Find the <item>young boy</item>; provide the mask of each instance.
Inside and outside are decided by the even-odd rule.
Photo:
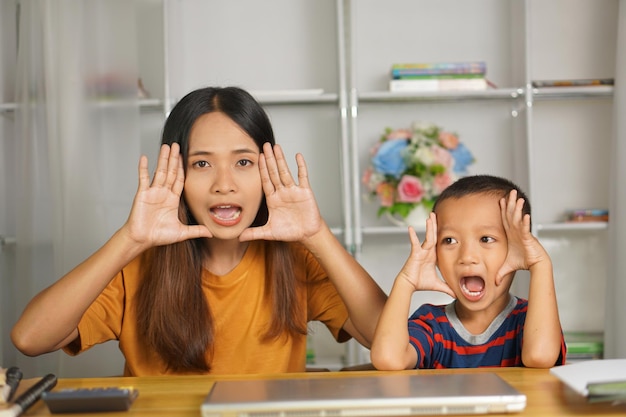
[[[392,370],[420,368],[454,368],[500,366],[520,366],[546,368],[565,363],[566,350],[559,318],[550,256],[531,233],[530,206],[525,194],[513,183],[505,179],[487,175],[463,177],[450,186],[440,195],[426,224],[426,237],[421,245],[413,229],[409,228],[411,253],[395,281],[378,323],[371,349],[371,361],[378,370]],[[434,290],[446,293],[456,299],[448,305],[424,304],[406,321],[413,291]],[[516,270],[530,270],[529,300],[520,299],[508,293]],[[443,278],[443,282],[437,274],[437,267]]]

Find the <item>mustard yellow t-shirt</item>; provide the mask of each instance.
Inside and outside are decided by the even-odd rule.
[[[305,371],[306,335],[286,336],[265,343],[262,338],[271,319],[271,304],[264,290],[266,277],[264,256],[265,246],[263,241],[253,241],[249,246],[242,260],[231,272],[223,276],[217,276],[205,270],[203,274],[203,288],[215,321],[215,341],[213,359],[211,365],[211,374],[238,374],[297,372]],[[119,346],[126,359],[124,376],[162,375],[170,373],[162,360],[154,351],[148,350],[138,341],[137,320],[133,306],[139,285],[140,257],[122,269],[84,314],[78,326],[79,337],[64,349],[69,355],[75,355],[97,344],[112,340],[119,340]],[[306,285],[298,295],[300,302],[306,304],[307,321],[320,321],[324,323],[336,339],[343,342],[348,335],[340,330],[348,317],[346,307],[323,269],[310,252],[300,245],[294,243],[296,274],[305,274]]]

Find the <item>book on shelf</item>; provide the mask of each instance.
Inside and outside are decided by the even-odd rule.
[[[604,355],[604,334],[601,332],[567,331],[564,334],[565,342],[567,349],[567,362],[570,363],[587,360],[602,359]]]
[[[536,88],[557,87],[572,87],[595,86],[614,86],[614,79],[606,78],[600,78],[598,79],[573,79],[551,80],[538,80],[532,81],[532,86]]]
[[[392,79],[410,80],[417,79],[464,79],[485,78],[485,74],[473,73],[462,74],[461,72],[457,74],[411,74],[395,76],[392,76]]]
[[[609,211],[606,209],[574,209],[566,212],[566,222],[608,222],[609,218]]]
[[[402,78],[403,76],[420,75],[432,75],[455,74],[473,74],[486,75],[486,63],[483,61],[466,61],[464,62],[444,62],[422,63],[397,63],[392,65],[391,74],[393,78]]]
[[[488,87],[488,82],[483,76],[476,78],[441,78],[419,79],[392,79],[389,83],[389,90],[392,92],[430,92],[453,91],[475,91],[486,90]]]

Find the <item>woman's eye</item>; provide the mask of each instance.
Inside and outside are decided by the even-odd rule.
[[[194,163],[193,162],[193,166],[200,168],[204,168],[209,166],[208,162],[201,160],[203,161],[198,161]]]
[[[245,159],[243,160],[238,161],[238,165],[243,167],[252,165],[252,161],[250,160]]]

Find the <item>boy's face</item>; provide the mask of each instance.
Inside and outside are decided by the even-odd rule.
[[[437,263],[442,276],[457,296],[457,301],[466,309],[472,311],[480,311],[492,309],[494,314],[500,313],[508,301],[508,294],[513,274],[506,277],[499,286],[495,285],[496,275],[506,259],[508,244],[507,237],[502,222],[498,197],[490,194],[474,194],[455,199],[444,200],[437,208]]]

